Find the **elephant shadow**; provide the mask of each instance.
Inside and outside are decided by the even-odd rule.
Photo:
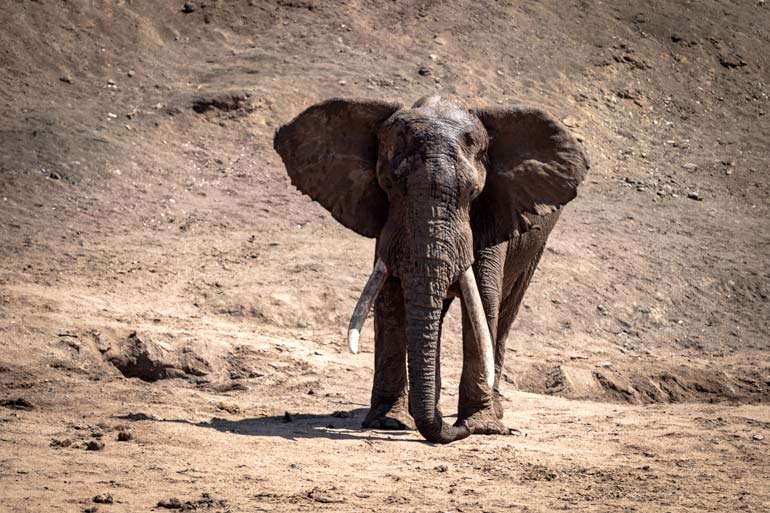
[[[407,431],[382,431],[361,428],[361,422],[368,411],[367,407],[356,409],[314,414],[310,413],[289,414],[238,419],[228,419],[220,417],[213,417],[209,420],[196,422],[182,419],[160,419],[142,414],[132,414],[116,416],[117,419],[133,421],[150,421],[181,424],[202,428],[214,429],[221,432],[247,436],[268,437],[279,437],[294,441],[298,439],[323,438],[338,440],[372,440],[379,441],[426,442],[421,439],[414,438],[414,434]]]

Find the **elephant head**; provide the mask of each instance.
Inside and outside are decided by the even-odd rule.
[[[573,199],[589,165],[579,144],[560,123],[541,110],[529,108],[471,108],[458,99],[430,97],[419,100],[412,108],[380,101],[334,99],[312,106],[276,132],[274,144],[295,186],[327,209],[343,225],[364,236],[377,238],[376,265],[351,322],[351,350],[356,350],[358,331],[387,274],[399,278],[404,292],[410,406],[419,431],[430,441],[448,442],[468,435],[467,427],[446,425],[436,410],[435,376],[441,307],[451,285],[459,284],[478,339],[486,348],[488,380],[493,372],[491,342],[471,266],[475,251],[505,241],[532,228],[531,217],[551,213]]]

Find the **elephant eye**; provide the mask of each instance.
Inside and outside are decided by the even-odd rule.
[[[470,149],[474,147],[476,143],[476,141],[472,132],[467,132],[463,135],[464,143],[466,147],[466,148]]]

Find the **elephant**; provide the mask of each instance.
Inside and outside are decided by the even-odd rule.
[[[350,350],[357,353],[359,333],[369,310],[374,309],[374,375],[370,408],[362,427],[381,429],[417,429],[428,442],[447,443],[475,434],[502,434],[510,432],[502,422],[500,379],[503,369],[507,336],[550,234],[565,204],[577,196],[577,188],[591,166],[586,150],[562,124],[540,109],[522,106],[476,107],[458,97],[428,96],[419,100],[410,108],[387,101],[334,98],[312,106],[275,131],[274,145],[294,186],[327,209],[338,222],[362,236],[376,239],[373,271],[353,313],[348,333]],[[439,361],[442,323],[452,300],[461,297],[463,361],[456,423],[445,422],[438,407],[441,382]]]

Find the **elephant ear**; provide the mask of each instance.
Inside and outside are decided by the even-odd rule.
[[[548,114],[538,109],[521,107],[476,109],[474,112],[486,128],[490,138],[487,154],[487,176],[484,188],[472,205],[471,216],[476,248],[482,248],[503,242],[530,229],[532,215],[541,216],[554,212],[577,196],[578,187],[590,166],[588,158],[581,145],[567,130],[564,126]]]
[[[341,224],[364,236],[376,238],[386,220],[388,211],[387,195],[378,184],[375,171],[378,155],[377,131],[380,124],[400,108],[399,104],[365,100],[331,99],[308,108],[289,123],[279,128],[275,134],[274,147],[281,157],[293,184],[302,192],[325,207]]]

